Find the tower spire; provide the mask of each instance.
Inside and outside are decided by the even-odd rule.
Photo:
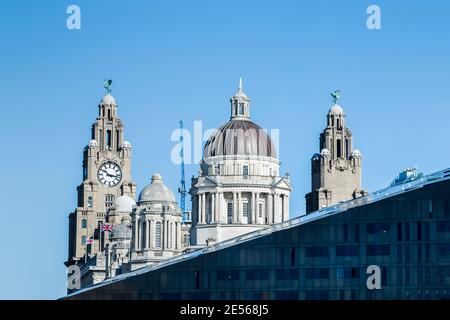
[[[243,89],[243,82],[242,77],[240,77],[239,82],[238,91],[231,99],[231,118],[249,118],[250,116],[250,100],[244,92]]]
[[[238,88],[239,92],[242,92],[243,90],[243,84],[242,77],[240,77],[239,82],[239,87]]]

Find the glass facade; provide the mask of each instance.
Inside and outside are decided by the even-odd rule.
[[[444,180],[427,184],[409,191],[399,192],[377,201],[352,207],[336,214],[323,215],[306,223],[281,228],[268,234],[239,241],[232,245],[192,256],[188,259],[146,271],[82,291],[69,297],[76,299],[179,299],[198,300],[232,299],[262,300],[269,299],[292,300],[302,299],[317,300],[384,299],[450,299],[450,217],[449,213],[450,181]],[[380,289],[369,290],[367,284],[370,275],[367,271],[369,266],[378,266],[380,271]]]

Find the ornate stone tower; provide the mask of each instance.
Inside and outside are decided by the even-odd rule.
[[[244,92],[241,79],[237,92],[231,99],[231,119],[217,130],[206,142],[200,169],[198,176],[192,179],[192,186],[189,192],[192,198],[192,217],[191,242],[193,246],[203,246],[211,243],[223,241],[246,233],[265,228],[269,225],[284,221],[289,219],[289,198],[292,187],[288,176],[280,176],[280,162],[276,154],[275,146],[267,132],[260,127],[250,119],[250,100]]]
[[[77,189],[78,195],[78,204],[76,210],[69,214],[69,245],[67,265],[73,264],[80,260],[84,261],[86,253],[90,256],[102,250],[99,245],[104,247],[105,241],[104,237],[105,233],[99,230],[100,224],[104,223],[107,211],[113,206],[117,197],[124,195],[135,198],[136,184],[132,181],[131,172],[131,144],[124,140],[124,127],[122,121],[118,118],[116,101],[110,93],[110,82],[106,87],[108,92],[101,101],[98,107],[99,112],[96,120],[92,126],[92,135],[90,143],[85,148],[83,154],[83,181]],[[93,240],[93,244],[87,244],[89,239]]]
[[[315,153],[311,160],[312,174],[312,191],[306,195],[306,209],[307,213],[329,206],[338,202],[347,200],[366,194],[361,189],[361,162],[362,158],[361,154],[357,149],[353,150],[353,137],[351,132],[346,126],[346,118],[342,107],[337,104],[339,97],[339,92],[337,91],[332,94],[334,104],[330,109],[327,116],[327,125],[320,137],[320,154]]]
[[[132,226],[133,230],[131,252],[131,270],[135,270],[140,268],[172,257],[181,254],[182,250],[181,230],[182,226],[182,214],[173,193],[163,182],[161,175],[156,173],[152,176],[151,183],[141,191],[137,205],[133,210],[132,215]]]

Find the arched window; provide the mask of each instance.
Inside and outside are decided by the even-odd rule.
[[[244,115],[244,103],[239,103],[239,115]]]
[[[155,226],[155,247],[157,248],[161,248],[162,239],[161,238],[161,223],[159,222],[157,222]]]

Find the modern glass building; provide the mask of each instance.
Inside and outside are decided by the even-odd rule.
[[[167,260],[161,263],[110,279],[92,287],[78,291],[64,298],[71,299],[187,299],[191,300],[230,299],[262,300],[267,299],[293,300],[302,299],[320,300],[365,299],[450,299],[450,168],[402,184],[398,184],[358,199],[346,202],[251,233]],[[368,267],[374,265],[380,268],[380,289],[368,289],[367,280],[372,275],[367,273]]]

